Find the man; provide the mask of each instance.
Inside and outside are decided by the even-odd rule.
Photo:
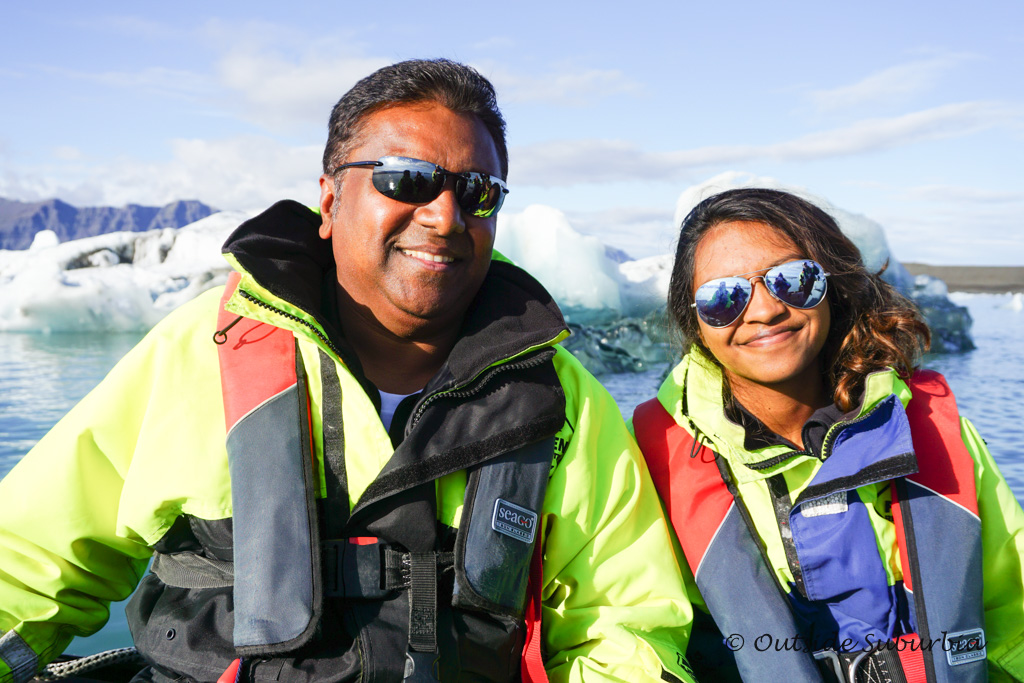
[[[282,202],[241,226],[223,247],[237,273],[224,291],[210,292],[168,316],[0,484],[0,681],[24,681],[76,636],[97,629],[107,617],[107,602],[124,598],[142,580],[127,610],[137,648],[151,665],[139,675],[143,680],[260,681],[538,680],[545,667],[552,680],[688,680],[682,657],[691,616],[658,499],[612,399],[557,342],[568,336],[562,317],[544,289],[525,272],[490,257],[508,169],[503,123],[489,82],[467,66],[442,60],[401,62],[366,77],[340,100],[331,116],[318,215],[293,202]]]

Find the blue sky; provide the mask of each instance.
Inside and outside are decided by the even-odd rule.
[[[410,57],[443,56],[473,64],[495,82],[509,127],[511,191],[504,212],[541,202],[566,212],[572,224],[638,256],[670,250],[676,199],[685,188],[727,171],[745,172],[805,188],[838,206],[880,221],[899,260],[944,263],[1024,265],[1024,3],[885,3],[623,2],[605,9],[595,2],[433,3],[334,2],[287,6],[264,2],[84,3],[6,4],[0,31],[0,196],[28,201],[57,196],[76,205],[156,204],[194,197],[221,208],[257,210],[282,197],[314,203],[328,109],[356,79],[387,63]]]

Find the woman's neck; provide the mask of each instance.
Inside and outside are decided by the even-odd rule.
[[[800,447],[805,448],[802,433],[803,426],[815,411],[833,403],[819,373],[800,381],[792,381],[777,385],[767,385],[759,384],[725,371],[724,375],[734,398],[747,410],[763,422],[766,427]]]

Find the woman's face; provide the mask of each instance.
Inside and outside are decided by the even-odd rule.
[[[737,320],[726,327],[714,328],[698,319],[699,333],[705,345],[721,364],[732,385],[750,383],[785,390],[787,385],[808,387],[807,382],[821,383],[823,379],[817,360],[826,340],[830,324],[830,310],[827,299],[813,309],[800,309],[787,306],[769,294],[761,279],[756,279],[748,305]],[[808,257],[784,234],[765,224],[754,222],[731,221],[718,224],[704,235],[695,252],[694,289],[712,279],[742,274],[761,275],[769,268],[787,262]]]

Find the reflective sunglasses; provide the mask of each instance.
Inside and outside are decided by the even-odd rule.
[[[458,204],[463,211],[475,217],[487,218],[497,213],[509,191],[504,181],[485,173],[471,172],[451,172],[433,163],[417,159],[395,156],[385,156],[376,161],[360,161],[343,164],[335,168],[332,175],[348,168],[372,168],[372,182],[376,190],[386,197],[405,203],[416,204],[428,203],[436,199],[442,192],[449,176],[455,179],[455,196]]]
[[[811,260],[798,260],[781,264],[766,270],[763,275],[753,275],[746,273],[729,277],[713,279],[699,286],[695,293],[695,302],[690,307],[696,308],[699,316],[707,325],[717,328],[728,326],[737,320],[747,306],[752,296],[753,282],[758,279],[762,280],[767,290],[774,298],[788,306],[800,309],[811,309],[821,303],[827,292],[827,275],[820,264]]]

